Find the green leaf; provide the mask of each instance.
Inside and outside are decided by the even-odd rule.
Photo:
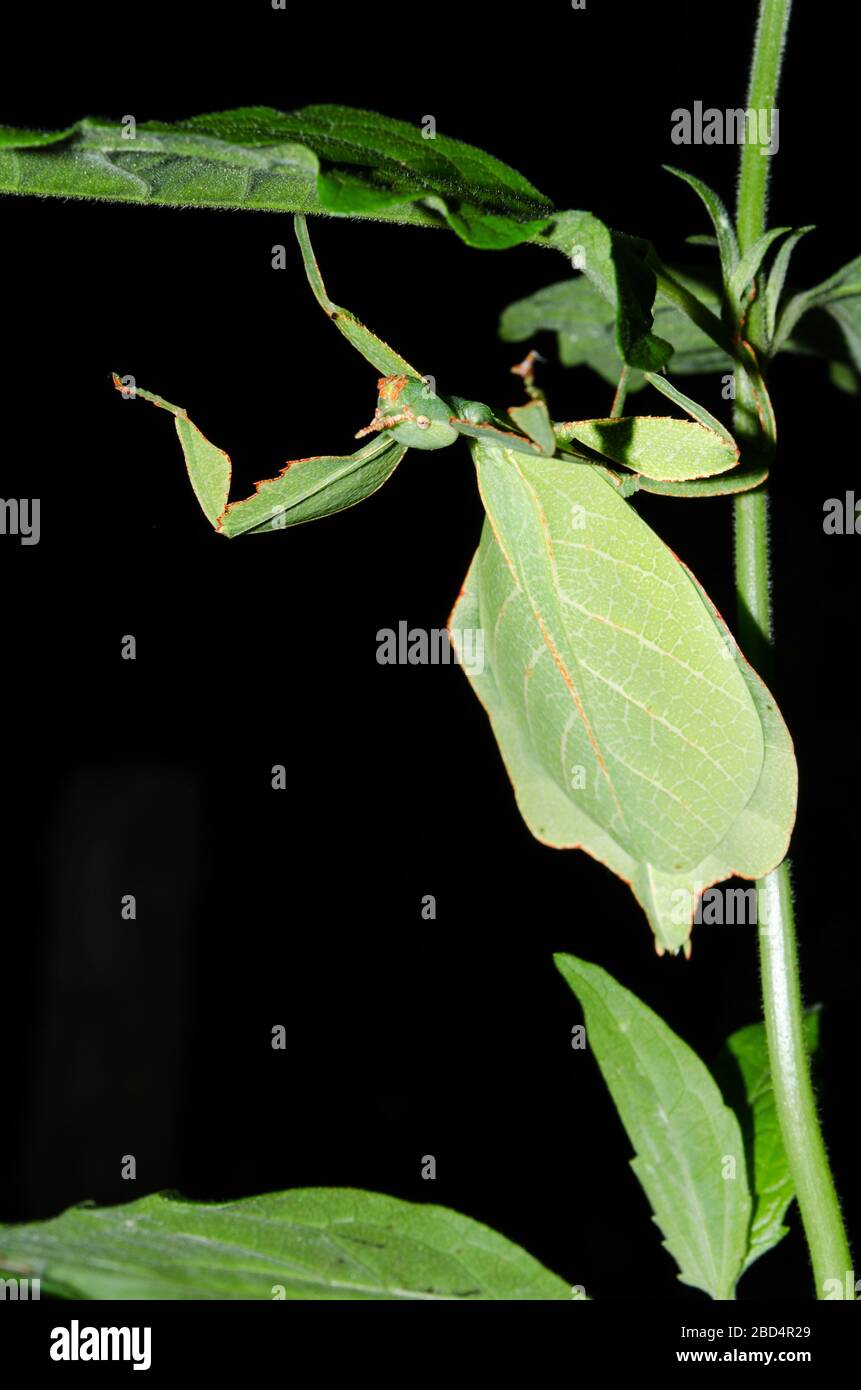
[[[738,1122],[702,1061],[655,1013],[598,966],[561,953],[555,957],[557,967],[583,1007],[588,1045],[594,1054],[636,1155],[631,1165],[648,1198],[667,1249],[678,1265],[680,1280],[721,1300],[732,1299],[746,1254],[751,1207],[742,1137]]]
[[[836,300],[827,304],[825,310],[838,326],[843,338],[850,362],[843,365],[851,365],[855,372],[861,372],[861,292],[857,296]],[[842,365],[837,361],[836,366]],[[844,383],[843,389],[847,389]]]
[[[456,651],[466,630],[484,632],[484,666],[464,661],[464,669],[488,713],[523,816],[535,838],[556,848],[583,848],[629,884],[648,916],[659,952],[679,949],[689,938],[697,894],[731,875],[758,878],[784,858],[795,813],[796,772],[791,741],[771,695],[739,653],[725,625],[693,577],[625,501],[612,479],[591,465],[562,458],[547,459],[475,442],[472,447],[488,522],[449,624]]]
[[[861,291],[861,256],[857,256],[817,286],[803,292],[804,299],[810,304],[825,305],[836,299],[849,295],[858,295]]]
[[[829,364],[829,378],[833,386],[847,394],[854,396],[859,394],[859,377],[855,371],[841,362],[836,361]]]
[[[684,393],[669,379],[659,374],[646,373],[646,380],[658,391],[679,406],[704,428],[717,435],[738,454],[738,451],[732,436],[723,423],[715,417],[703,406]]]
[[[861,368],[861,293],[806,311],[796,324],[791,335],[780,342],[779,351],[823,359],[827,362],[832,383],[846,390],[854,383]],[[772,355],[778,350],[772,346]]]
[[[826,313],[830,314],[842,332],[847,351],[851,358],[851,363],[856,373],[861,373],[861,294],[851,299],[843,299],[838,302],[826,305]]]
[[[558,440],[566,441],[573,439],[635,472],[659,480],[678,481],[708,477],[734,468],[739,458],[738,448],[731,439],[699,424],[668,417],[637,416],[557,423],[553,426]]]
[[[765,308],[767,340],[770,345],[774,339],[777,314],[790,261],[795,248],[802,237],[815,228],[811,224],[795,230],[777,251],[765,289]]]
[[[469,245],[496,250],[520,243],[541,232],[554,211],[548,200],[516,171],[477,148],[441,134],[425,139],[422,127],[363,110],[337,105],[317,105],[286,113],[262,106],[197,116],[172,124],[142,121],[135,126],[90,117],[63,131],[47,133],[0,127],[0,191],[97,198],[187,206],[239,208],[370,217],[430,225],[449,224]]]
[[[0,126],[0,151],[4,148],[25,148],[49,145],[66,139],[74,135],[76,130],[75,126],[69,127],[59,131],[36,131],[7,126]]]
[[[832,313],[840,301],[861,298],[861,256],[855,258],[819,285],[791,297],[782,308],[777,321],[772,351],[777,352],[794,332],[797,324],[810,310],[827,307]]]
[[[570,211],[556,216],[548,232],[536,239],[563,252],[577,269],[582,269],[592,285],[614,311],[617,350],[623,361],[633,367],[655,370],[667,361],[672,351],[670,344],[652,333],[656,278],[649,262],[651,247],[647,242],[613,231],[589,212]]]
[[[277,477],[256,483],[251,497],[226,505],[232,467],[230,458],[207,439],[183,409],[138,386],[134,394],[163,408],[175,415],[177,431],[194,491],[206,516],[218,532],[229,537],[270,532],[323,517],[353,506],[371,495],[388,480],[407,450],[383,433],[349,456],[322,455],[288,462]],[[122,379],[114,375],[114,386],[123,391]]]
[[[499,332],[504,341],[524,341],[543,331],[556,332],[559,360],[565,366],[587,365],[615,388],[623,361],[617,347],[614,307],[583,275],[552,284],[508,306],[500,317]],[[733,361],[697,325],[659,292],[654,303],[654,332],[673,347],[671,369],[674,375],[730,372]],[[714,311],[719,312],[721,300],[708,283],[674,270],[676,278],[685,283]],[[641,389],[646,383],[645,374],[632,368],[628,380],[628,394]]]
[[[534,338],[539,331],[557,332],[559,360],[566,366],[585,364],[593,368],[609,383],[615,385],[623,362],[616,347],[615,306],[583,275],[557,282],[507,306],[500,317],[499,334],[504,341],[518,342]],[[628,390],[640,389],[644,383],[642,374],[632,369]]]
[[[766,231],[740,258],[729,280],[729,293],[733,303],[740,309],[747,289],[755,280],[764,259],[769,249],[776,240],[785,235],[792,230],[786,226]]]
[[[26,1225],[0,1226],[0,1270],[40,1278],[47,1293],[82,1299],[292,1299],[409,1300],[570,1299],[581,1296],[516,1245],[477,1222],[440,1206],[413,1203],[359,1190],[322,1188],[297,1190],[221,1203],[195,1203],[159,1193],[116,1207],[77,1206],[55,1219]]]
[[[728,287],[739,261],[739,250],[735,231],[731,217],[719,195],[701,180],[684,171],[669,165],[663,165],[665,170],[684,181],[697,193],[707,210],[715,230],[724,278],[724,282]]]
[[[748,1169],[753,1178],[754,1206],[744,1269],[776,1245],[788,1231],[783,1221],[795,1193],[780,1129],[772,1083],[765,1023],[757,1023],[738,1030],[729,1037],[716,1063],[715,1074],[727,1100],[733,1107],[739,1119],[748,1155]],[[819,1045],[819,1009],[806,1010],[804,1025],[808,1054],[815,1054]]]

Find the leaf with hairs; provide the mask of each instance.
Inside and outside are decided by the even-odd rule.
[[[678,1264],[680,1280],[721,1300],[731,1300],[746,1256],[751,1206],[742,1136],[737,1120],[702,1061],[651,1009],[599,967],[569,955],[556,955],[556,965],[583,1008],[589,1049],[594,1055],[636,1154],[630,1163],[649,1200],[666,1248]]]
[[[727,1039],[713,1070],[727,1100],[738,1116],[748,1155],[748,1168],[752,1181],[754,1204],[744,1269],[778,1243],[788,1231],[783,1222],[795,1192],[779,1124],[772,1082],[765,1023],[760,1022],[737,1030]],[[805,1012],[804,1027],[808,1053],[813,1057],[819,1046],[819,1008],[812,1008]]]
[[[46,1292],[62,1297],[83,1299],[270,1300],[274,1297],[307,1300],[570,1300],[584,1297],[514,1244],[478,1222],[440,1206],[408,1202],[380,1194],[350,1189],[308,1188],[218,1203],[195,1202],[157,1193],[117,1207],[77,1206],[53,1219],[29,1224],[0,1226],[0,1271],[39,1278]]]
[[[500,317],[499,336],[506,341],[532,340],[541,331],[556,333],[559,359],[564,366],[587,365],[615,388],[623,362],[617,346],[614,306],[582,275],[550,285],[508,306]],[[713,374],[732,371],[732,359],[684,313],[658,292],[654,305],[654,327],[656,335],[670,344],[673,350],[668,366],[674,375]],[[719,311],[719,296],[714,292],[711,282],[674,269],[673,275],[699,296],[712,311]],[[627,386],[630,395],[646,385],[645,373],[637,369],[630,369]]]
[[[429,225],[447,224],[468,244],[493,250],[515,245],[543,230],[554,211],[549,201],[518,172],[478,148],[439,133],[425,140],[422,127],[364,110],[338,105],[316,105],[285,113],[268,107],[250,107],[192,117],[176,123],[112,121],[89,117],[60,132],[40,132],[0,126],[0,191],[192,206],[242,208],[380,218]]]
[[[532,239],[563,252],[577,270],[582,270],[592,285],[613,310],[617,349],[623,361],[632,367],[656,370],[668,360],[672,351],[671,345],[653,333],[653,310],[657,281],[649,260],[652,250],[648,242],[614,231],[589,212],[568,211],[557,215],[548,229]]]

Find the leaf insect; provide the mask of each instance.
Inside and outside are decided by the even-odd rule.
[[[650,920],[659,954],[688,949],[699,896],[730,875],[760,878],[784,858],[795,813],[796,773],[791,741],[772,697],[735,646],[723,621],[691,573],[663,544],[626,499],[639,489],[709,496],[754,486],[726,427],[664,377],[646,373],[652,385],[691,418],[640,416],[554,422],[529,370],[520,374],[530,399],[501,414],[471,398],[437,393],[414,366],[328,295],[302,215],[294,224],[308,281],[319,304],[340,332],[380,374],[373,418],[356,432],[358,451],[290,461],[276,477],[257,483],[252,496],[229,504],[231,459],[208,441],[184,410],[138,387],[135,394],[173,413],[193,489],[214,530],[229,537],[267,532],[329,515],[366,499],[389,479],[408,449],[435,450],[468,439],[486,517],[482,538],[448,625],[456,653],[469,629],[484,632],[487,660],[467,675],[490,718],[525,824],[541,842],[558,848],[581,847],[628,883]]]

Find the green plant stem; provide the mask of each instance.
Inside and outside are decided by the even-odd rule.
[[[812,1262],[818,1300],[836,1296],[835,1279],[842,1291],[852,1260],[818,1119],[803,1031],[803,1011],[788,860],[757,884],[765,911],[759,933],[762,992],[772,1080],[779,1122]],[[771,678],[773,634],[768,529],[768,493],[765,487],[735,498],[735,574],[740,642],[746,654],[767,681]],[[747,107],[756,110],[775,108],[783,46],[792,0],[761,0]],[[742,144],[736,230],[742,255],[764,232],[770,160],[755,143]],[[759,423],[750,376],[740,364],[735,373],[736,396],[734,422],[744,458],[774,458],[774,436]],[[751,308],[745,335],[756,347],[763,343],[763,309],[761,295]]]
[[[754,50],[746,106],[748,110],[773,112],[776,107],[783,50],[791,7],[791,0],[760,0]],[[741,256],[754,244],[765,231],[768,183],[773,157],[754,141],[744,141],[741,146],[737,215],[737,231]],[[764,317],[762,297],[758,296],[749,316],[749,333],[755,343],[762,342],[760,331]]]
[[[765,485],[748,493],[738,494],[734,500],[734,559],[739,643],[748,659],[768,684],[772,678],[773,652],[772,614],[769,587],[770,564],[769,555],[769,499]],[[738,397],[748,382],[742,367],[736,370],[736,391]],[[743,437],[745,420],[740,419],[740,412],[736,409],[734,419],[736,435]]]
[[[803,1032],[803,1019],[789,865],[788,859],[759,883],[765,921],[759,933],[761,974],[772,1081],[780,1125],[813,1267],[817,1299],[846,1297],[846,1275],[850,1274],[850,1287],[854,1286],[851,1257],[838,1200],[818,1119]]]

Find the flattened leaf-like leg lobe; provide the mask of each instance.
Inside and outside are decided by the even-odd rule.
[[[349,456],[325,455],[290,461],[277,477],[257,483],[251,497],[226,505],[232,469],[228,455],[210,443],[182,409],[138,387],[135,394],[173,413],[192,485],[205,515],[218,532],[230,537],[267,532],[318,519],[354,505],[368,497],[387,481],[407,450],[388,435],[374,439]],[[117,389],[125,389],[119,377],[113,377]]]
[[[136,387],[134,394],[174,414],[177,433],[182,447],[189,477],[200,506],[210,523],[215,526],[227,503],[232,473],[231,461],[227,454],[212,444],[189,419],[185,411],[155,394]],[[127,389],[121,379],[115,373],[112,380],[116,388],[122,391]]]
[[[229,505],[220,519],[218,529],[229,537],[280,530],[284,527],[318,519],[350,507],[367,498],[387,481],[406,452],[406,447],[387,437],[374,439],[350,456],[320,456],[291,461],[277,477],[256,484],[256,491],[248,498]]]
[[[731,438],[696,422],[667,417],[636,416],[558,423],[554,426],[556,435],[562,441],[575,439],[602,455],[647,477],[660,481],[681,481],[704,478],[725,473],[738,465],[739,449]]]

